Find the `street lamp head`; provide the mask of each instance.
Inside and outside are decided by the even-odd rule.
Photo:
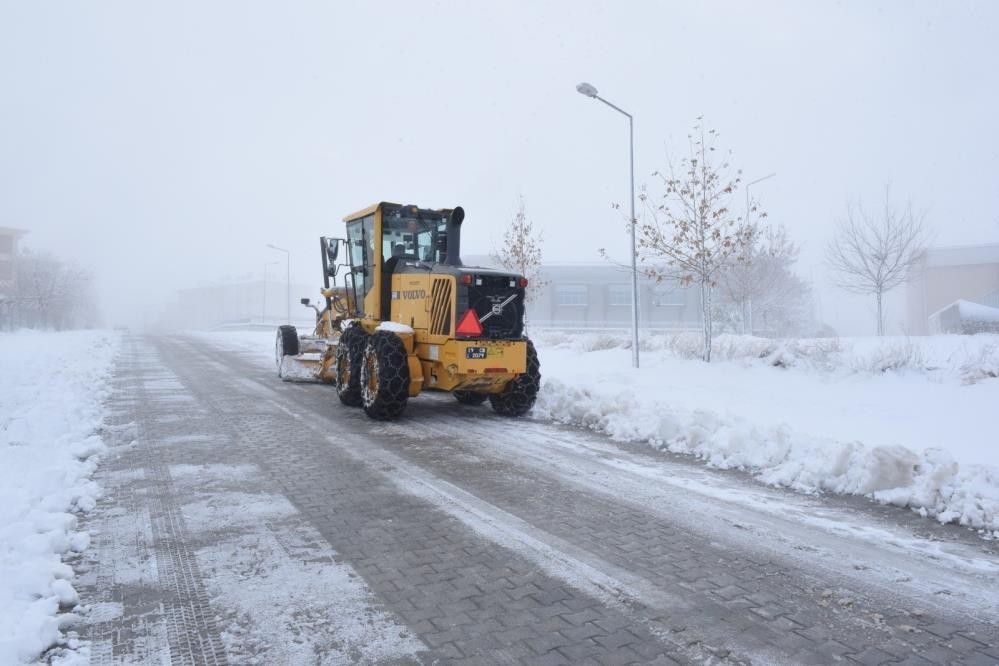
[[[582,82],[576,86],[576,90],[580,93],[584,95],[592,98],[596,98],[598,93],[597,89],[593,86],[586,82]]]

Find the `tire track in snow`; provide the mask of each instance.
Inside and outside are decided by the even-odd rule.
[[[780,557],[799,567],[820,568],[826,576],[854,586],[872,587],[901,606],[917,602],[956,617],[970,616],[988,625],[999,619],[999,596],[992,591],[999,588],[999,558],[989,550],[963,543],[941,544],[912,536],[893,526],[868,523],[867,516],[823,506],[820,498],[795,495],[786,490],[757,487],[740,483],[731,472],[721,475],[653,458],[654,454],[638,454],[576,434],[566,434],[547,424],[526,422],[516,438],[494,439],[494,423],[477,423],[474,418],[453,417],[436,420],[432,431],[417,423],[414,428],[425,436],[442,436],[466,450],[473,441],[489,442],[473,449],[478,454],[545,473],[549,478],[610,497],[679,524],[763,557]]]

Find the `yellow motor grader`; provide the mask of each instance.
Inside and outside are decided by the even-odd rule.
[[[321,309],[303,298],[301,302],[317,311],[314,334],[300,337],[293,326],[279,326],[276,343],[277,374],[285,380],[308,379],[332,383],[342,404],[362,407],[371,418],[382,420],[396,419],[404,410],[408,399],[427,389],[449,391],[463,404],[478,405],[488,399],[497,414],[520,416],[533,407],[540,385],[540,365],[534,346],[524,335],[525,276],[490,269],[463,266],[460,256],[460,231],[464,216],[463,208],[433,210],[382,202],[346,217],[346,238],[321,237],[325,308]],[[348,260],[338,265],[341,245]],[[345,269],[341,286],[335,283],[341,268]]]

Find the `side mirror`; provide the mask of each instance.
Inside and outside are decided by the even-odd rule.
[[[326,251],[330,264],[333,264],[336,260],[338,256],[339,246],[339,239],[328,239]]]

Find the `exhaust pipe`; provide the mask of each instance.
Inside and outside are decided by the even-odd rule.
[[[458,205],[451,213],[446,225],[446,258],[444,263],[448,265],[459,267],[463,266],[460,256],[460,227],[465,215],[463,208]]]

